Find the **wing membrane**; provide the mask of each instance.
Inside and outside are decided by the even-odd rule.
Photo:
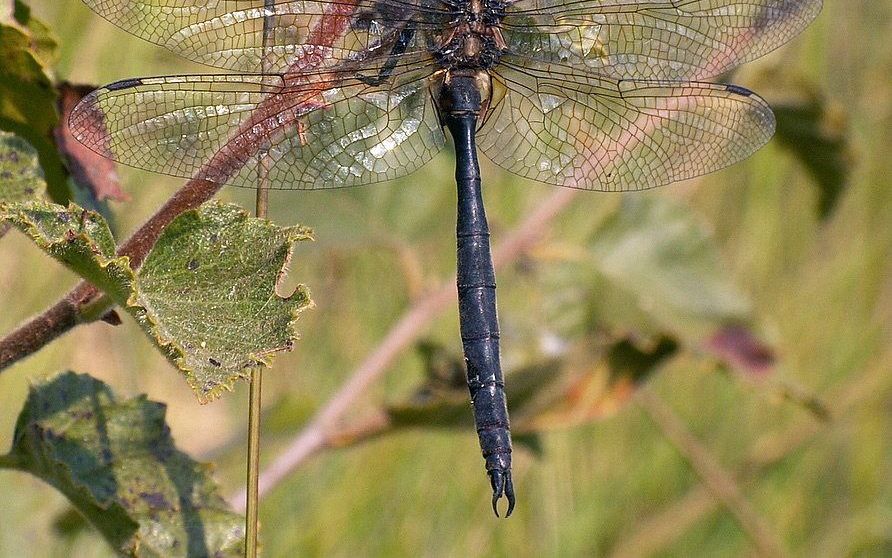
[[[642,190],[701,175],[726,167],[747,157],[769,140],[774,130],[773,114],[763,100],[745,89],[723,85],[658,81],[618,81],[577,74],[574,82],[549,77],[548,72],[513,66],[509,56],[494,77],[495,100],[478,134],[478,146],[494,163],[516,174],[542,182],[589,190],[614,191]]]
[[[744,62],[758,58],[788,41],[806,27],[821,10],[821,0],[518,0],[509,9],[504,22],[503,34],[512,53],[542,62],[567,65],[616,79],[698,80],[711,78]]]
[[[381,49],[385,54],[409,21],[417,28],[439,25],[449,16],[442,6],[429,0],[273,0],[271,10],[266,8],[264,0],[83,0],[91,9],[118,27],[194,61],[211,66],[243,72],[294,72],[317,66],[321,59],[340,60],[355,54]],[[405,48],[406,53],[425,49],[425,36],[419,32]],[[265,41],[264,24],[268,29]]]
[[[352,78],[317,76],[314,81],[305,76],[297,84],[282,76],[242,75],[177,76],[129,80],[104,87],[88,95],[71,115],[70,126],[78,140],[101,154],[131,166],[171,175],[249,187],[257,185],[258,165],[262,162],[271,189],[319,189],[372,183],[409,174],[429,160],[444,145],[444,137],[429,92],[430,69],[422,69],[401,72],[387,85],[372,86]]]

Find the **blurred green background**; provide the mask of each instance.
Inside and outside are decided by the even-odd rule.
[[[761,534],[796,556],[892,556],[892,227],[892,48],[892,3],[885,1],[828,2],[817,21],[789,45],[735,73],[732,81],[756,90],[788,117],[786,141],[774,141],[748,160],[713,176],[630,196],[581,193],[545,232],[537,248],[498,273],[503,356],[508,371],[550,354],[555,344],[573,343],[591,321],[625,332],[670,331],[687,347],[653,374],[637,398],[609,393],[601,420],[541,435],[541,452],[515,451],[518,508],[510,520],[495,520],[489,508],[489,488],[473,430],[410,429],[350,448],[323,452],[294,473],[262,502],[262,537],[265,556],[746,556],[759,554],[746,518],[757,521]],[[402,180],[353,190],[272,194],[271,218],[281,224],[301,223],[314,227],[318,241],[297,247],[289,280],[309,284],[317,307],[301,317],[302,340],[265,375],[265,401],[274,412],[265,425],[264,460],[272,458],[377,345],[408,306],[454,274],[454,188],[449,150],[422,170]],[[698,351],[711,323],[708,309],[678,309],[644,287],[631,287],[634,310],[608,290],[618,282],[567,264],[567,252],[584,249],[604,223],[642,204],[666,203],[691,218],[719,249],[719,280],[733,308],[777,352],[777,364],[767,376],[726,373]],[[8,447],[29,380],[70,368],[100,377],[125,396],[144,392],[169,405],[168,417],[177,445],[195,457],[217,462],[217,477],[228,495],[242,486],[246,384],[214,404],[199,406],[180,376],[150,344],[134,323],[116,327],[98,324],[78,328],[0,376],[0,448]],[[58,35],[61,57],[54,69],[59,79],[98,85],[131,76],[207,71],[114,28],[77,1],[34,0],[31,7]],[[109,556],[112,551],[90,530],[61,530],[59,518],[69,507],[62,496],[28,475],[0,471],[0,556]],[[5,332],[65,294],[77,278],[12,232],[0,240],[0,331]],[[515,178],[484,162],[485,195],[495,246],[555,189]],[[133,200],[111,205],[120,239],[141,223],[181,184],[176,180],[124,168],[125,187]],[[425,378],[425,361],[417,350],[406,351],[344,421],[348,425],[387,403],[402,401]],[[826,193],[804,163],[825,145],[833,137],[847,174],[844,188],[826,213]],[[723,468],[742,507],[721,504],[703,482],[704,469],[691,464],[700,455]],[[458,353],[457,311],[451,310],[435,321],[426,338]],[[660,404],[669,409],[700,445],[679,451],[669,437]],[[795,139],[799,117],[808,118],[810,105],[823,145]],[[220,197],[252,207],[252,192],[225,189]],[[808,400],[822,402],[831,413],[828,421],[809,409]],[[688,285],[687,298],[698,299],[697,285]]]

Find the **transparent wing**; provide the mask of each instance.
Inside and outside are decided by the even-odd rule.
[[[774,130],[774,115],[763,100],[745,89],[727,85],[657,81],[616,81],[580,73],[556,75],[553,66],[546,72],[513,66],[509,56],[494,75],[494,100],[478,133],[478,145],[482,153],[510,172],[542,182],[589,190],[614,191],[642,190],[701,175],[726,167],[747,157],[768,141]]]
[[[245,72],[294,72],[317,66],[324,59],[341,60],[358,53],[380,50],[387,54],[409,22],[418,31],[403,47],[405,53],[426,49],[426,36],[423,30],[431,27],[442,28],[450,16],[443,4],[427,0],[271,0],[266,7],[264,0],[83,0],[91,9],[118,27],[194,61],[214,67]]]
[[[758,58],[788,41],[806,27],[820,12],[822,0],[518,0],[510,6],[501,31],[512,53],[538,61],[564,64],[616,79],[701,80],[711,78],[744,62]]]
[[[281,76],[243,75],[177,76],[128,80],[106,86],[85,97],[70,116],[70,126],[77,139],[100,154],[131,166],[170,175],[249,187],[257,185],[259,164],[263,165],[271,189],[318,189],[366,184],[407,175],[428,161],[444,145],[444,137],[429,91],[430,68],[399,72],[387,85],[368,85],[354,78],[303,75],[298,83]]]

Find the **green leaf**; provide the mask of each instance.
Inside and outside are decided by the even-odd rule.
[[[751,310],[748,298],[733,280],[708,229],[693,214],[690,208],[663,196],[646,194],[634,196],[624,196],[617,211],[593,232],[586,250],[565,266],[553,266],[554,283],[550,288],[556,302],[548,309],[555,314],[554,321],[572,329],[592,332],[605,325],[657,334],[667,331],[699,338],[709,334],[721,324],[747,322]]]
[[[44,193],[46,187],[36,151],[28,142],[11,133],[0,131],[0,203],[21,201],[39,197]]]
[[[28,8],[20,2],[16,2],[12,19],[0,21],[0,123],[0,129],[15,133],[25,139],[36,148],[52,196],[58,200],[68,200],[65,168],[51,139],[58,120],[56,105],[56,92],[45,68],[55,58],[56,44],[46,25],[32,17]]]
[[[13,17],[14,21],[26,29],[30,40],[30,49],[42,66],[46,67],[57,62],[58,56],[58,47],[56,40],[48,26],[36,18],[32,17],[31,8],[19,0],[14,0],[14,6]]]
[[[25,202],[0,206],[0,221],[4,220],[12,224],[34,241],[40,248],[109,295],[116,302],[126,302],[133,288],[134,274],[129,265],[129,258],[116,256],[114,239],[103,217],[95,212],[82,209],[72,204],[68,208],[48,202]]]
[[[145,332],[184,374],[201,403],[211,401],[241,378],[247,378],[250,368],[270,365],[274,353],[290,349],[297,338],[295,323],[298,313],[310,305],[309,292],[301,285],[288,298],[275,294],[294,243],[312,238],[310,230],[300,226],[281,228],[265,220],[252,218],[238,206],[211,203],[179,215],[164,231],[136,275],[129,266],[129,258],[115,256],[115,243],[106,223],[98,213],[71,206],[67,209],[50,203],[28,203],[0,206],[0,221],[5,220],[19,228],[44,250],[98,287],[135,317]]]
[[[846,121],[841,111],[832,109],[823,99],[813,96],[805,100],[773,105],[777,123],[777,140],[801,160],[817,184],[820,194],[818,206],[818,213],[821,218],[827,218],[836,206],[838,199],[844,190],[853,159],[847,140]]]
[[[106,384],[88,376],[69,372],[31,388],[28,399],[18,418],[12,450],[2,461],[38,477],[61,491],[119,553],[139,557],[243,556],[244,519],[230,511],[210,476],[210,467],[196,462],[176,448],[165,421],[165,406],[141,397],[119,402]]]
[[[831,215],[841,195],[844,191],[855,161],[849,138],[848,108],[839,102],[827,97],[820,87],[796,72],[791,72],[787,65],[777,63],[763,66],[753,74],[751,81],[757,91],[769,100],[776,117],[776,140],[802,163],[813,179],[818,191],[817,213],[823,220]]]
[[[280,297],[275,292],[295,242],[310,239],[312,231],[300,226],[281,228],[265,220],[252,218],[238,206],[210,203],[197,210],[184,212],[166,228],[139,271],[138,286],[128,305],[146,331],[185,374],[188,382],[202,402],[210,401],[232,386],[235,380],[247,377],[250,368],[270,365],[273,353],[290,349],[297,338],[295,323],[299,312],[310,305],[309,293],[302,285],[288,297]]]

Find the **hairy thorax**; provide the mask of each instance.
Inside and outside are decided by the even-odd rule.
[[[441,66],[447,70],[488,70],[497,64],[502,53],[508,48],[501,33],[500,25],[505,13],[505,3],[500,0],[460,0],[457,4],[458,15],[444,31],[436,37],[434,55]]]

